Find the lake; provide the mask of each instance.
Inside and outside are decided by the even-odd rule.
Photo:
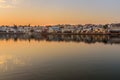
[[[0,37],[0,80],[119,80],[120,78],[120,36],[112,35],[37,35],[39,34],[31,35],[9,35],[1,34]]]

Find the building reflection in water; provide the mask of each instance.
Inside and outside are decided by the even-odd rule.
[[[48,80],[52,80],[60,78],[62,80],[70,80],[70,79],[74,80],[87,79],[92,76],[96,79],[93,80],[97,80],[96,78],[98,78],[102,76],[107,76],[109,79],[109,75],[112,75],[112,77],[117,77],[113,75],[117,75],[120,73],[119,69],[120,65],[119,60],[120,62],[120,53],[119,55],[120,50],[118,45],[103,45],[106,44],[120,44],[120,36],[100,35],[40,35],[36,34],[32,35],[23,35],[21,34],[17,35],[7,34],[9,35],[1,34],[0,37],[0,44],[1,42],[0,49],[0,80]]]
[[[27,65],[27,61],[28,59],[29,61],[28,57],[26,61],[24,58],[23,60],[23,56],[22,58],[14,55],[8,55],[4,54],[6,55],[0,55],[0,72],[6,72],[12,70],[14,70],[15,67],[26,66]]]
[[[15,41],[20,40],[29,41],[33,40],[38,41],[43,41],[43,40],[47,41],[51,42],[49,41],[60,42],[82,42],[90,44],[93,43],[100,42],[98,43],[111,44],[119,44],[120,42],[120,36],[118,35],[114,36],[110,35],[42,35],[38,34],[30,35],[25,34],[23,35],[24,34],[19,35],[21,34],[17,35],[3,34],[0,35],[0,40],[4,40],[8,41],[12,39],[13,40]]]

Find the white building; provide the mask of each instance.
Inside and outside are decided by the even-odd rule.
[[[120,24],[111,24],[110,28],[110,32],[113,33],[120,33]]]
[[[48,29],[48,33],[56,33],[61,32],[60,27],[49,27]]]

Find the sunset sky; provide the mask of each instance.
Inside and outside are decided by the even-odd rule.
[[[120,9],[119,11],[120,5],[120,0],[0,0],[0,25],[10,25],[15,24],[19,25],[20,24],[24,25],[25,24],[39,25],[43,25],[64,24],[84,24],[88,23],[99,24],[112,23],[116,23],[120,22]]]

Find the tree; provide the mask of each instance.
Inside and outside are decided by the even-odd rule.
[[[28,27],[32,26],[30,25],[32,24],[28,24]]]
[[[15,29],[17,29],[17,25],[14,24],[13,27]]]
[[[106,29],[108,28],[108,25],[104,25],[103,28]]]

